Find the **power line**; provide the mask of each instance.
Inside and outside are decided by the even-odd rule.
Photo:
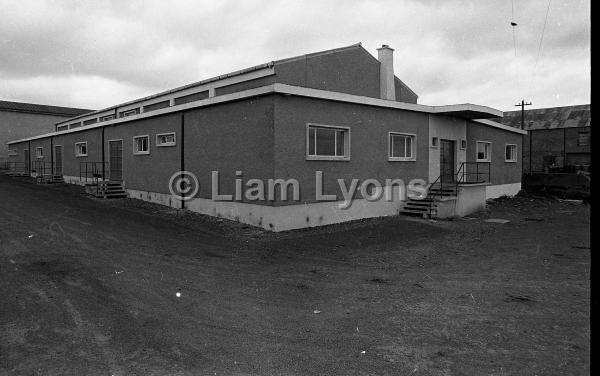
[[[542,45],[547,24],[549,13],[551,2],[551,0],[548,0],[548,4],[547,6],[545,18],[541,35],[539,43],[538,48],[537,54],[533,70],[528,88],[528,94],[530,93],[533,82],[537,68],[539,60],[541,53]]]
[[[517,56],[516,39],[516,35],[515,26],[517,26],[517,25],[514,21],[514,0],[512,0],[511,3],[511,22],[513,38],[514,53],[515,59]]]
[[[514,56],[515,70],[516,68],[515,75],[518,93],[522,92],[521,91],[521,84],[519,66],[519,62],[517,56],[517,47],[516,26],[519,25],[515,22],[514,7],[514,0],[511,0],[511,20],[510,24],[512,28],[513,44],[514,52]]]

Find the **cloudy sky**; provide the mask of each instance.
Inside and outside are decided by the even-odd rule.
[[[395,48],[395,73],[419,95],[419,103],[435,105],[467,102],[491,106],[503,110],[513,110],[516,102],[523,98],[534,103],[534,108],[590,103],[590,2],[577,0],[551,0],[543,42],[539,50],[548,1],[496,0],[492,1],[426,0],[417,1],[385,0],[361,1],[216,1],[184,0],[104,1],[0,0],[0,99],[97,109],[232,71],[278,59],[362,42],[368,51],[376,56],[376,48],[385,43]],[[515,20],[516,57],[511,20]]]

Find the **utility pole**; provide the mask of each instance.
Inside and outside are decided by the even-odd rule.
[[[530,102],[525,102],[523,98],[522,101],[514,106],[519,107],[521,107],[521,129],[524,130],[525,118],[525,106],[532,105],[532,103]],[[529,173],[531,173],[532,165],[532,134],[530,131],[528,135],[529,137]],[[524,157],[524,153],[522,153],[522,160]]]
[[[532,105],[531,101],[530,103],[529,101],[528,103],[523,100],[522,101],[514,106],[519,107],[521,107],[521,129],[524,129],[525,117],[524,110],[525,112],[525,106]]]

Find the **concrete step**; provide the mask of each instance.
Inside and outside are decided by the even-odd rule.
[[[405,204],[405,206],[414,206],[425,207],[436,206],[437,204],[437,202],[433,201],[407,201]]]
[[[100,196],[107,199],[112,198],[126,198],[128,197],[126,193],[124,191],[123,193],[107,194]]]

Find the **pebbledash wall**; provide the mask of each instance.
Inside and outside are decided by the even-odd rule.
[[[66,182],[84,184],[79,178],[79,162],[110,161],[109,141],[123,141],[122,180],[130,197],[235,220],[276,231],[323,225],[364,218],[397,214],[403,205],[395,190],[394,200],[369,201],[357,191],[349,208],[342,209],[339,205],[343,200],[338,178],[350,188],[352,179],[375,179],[384,185],[387,179],[401,179],[406,185],[415,178],[431,183],[439,176],[440,149],[431,142],[433,138],[454,140],[456,168],[463,162],[476,161],[476,142],[480,140],[492,142],[491,166],[491,185],[485,186],[485,193],[464,201],[479,201],[505,194],[516,194],[520,188],[521,164],[504,162],[504,144],[515,144],[520,154],[523,131],[487,120],[470,120],[475,116],[491,118],[501,116],[500,111],[476,105],[428,106],[416,104],[416,95],[396,77],[391,77],[397,100],[380,98],[379,62],[361,47],[354,47],[276,62],[251,73],[248,81],[231,75],[223,77],[223,82],[236,82],[230,85],[219,86],[217,81],[210,80],[203,84],[209,94],[197,96],[192,102],[179,104],[171,98],[169,107],[81,126],[90,115],[81,116],[57,125],[57,132],[9,143],[13,161],[25,161],[27,149],[31,161],[37,160],[35,149],[41,147],[44,161],[55,160],[55,146],[62,146],[62,173]],[[300,200],[283,200],[278,193],[272,200],[250,201],[245,198],[235,201],[212,200],[212,171],[219,171],[219,194],[236,194],[236,179],[259,179],[266,183],[270,179],[297,179],[300,189]],[[346,129],[348,156],[337,160],[314,159],[308,156],[308,128],[310,124]],[[181,171],[189,171],[198,178],[199,192],[184,202],[172,195],[169,186],[171,177]],[[413,136],[413,159],[401,161],[389,159],[390,132]],[[319,201],[316,196],[316,171],[322,171],[324,194],[338,196],[334,201]],[[149,153],[135,155],[133,137],[149,136]],[[136,106],[134,102],[95,112],[96,118],[109,114],[115,114]],[[162,133],[175,133],[175,145],[158,147],[155,136]],[[87,141],[87,155],[76,156],[76,145]],[[158,95],[137,102],[158,102],[166,100]],[[318,62],[329,65],[337,70],[324,70]],[[477,205],[464,205],[466,213]],[[178,93],[192,91],[192,87],[185,87]]]
[[[490,122],[483,120],[479,122],[467,121],[467,162],[477,162],[476,147],[477,142],[489,142],[491,146],[490,163],[490,184],[486,186],[486,199],[497,198],[503,196],[512,196],[517,194],[521,189],[522,167],[522,160],[521,156],[523,136],[525,132],[518,133],[500,128],[490,127],[483,122]],[[516,154],[514,160],[510,161],[506,159],[506,145],[516,145]]]

